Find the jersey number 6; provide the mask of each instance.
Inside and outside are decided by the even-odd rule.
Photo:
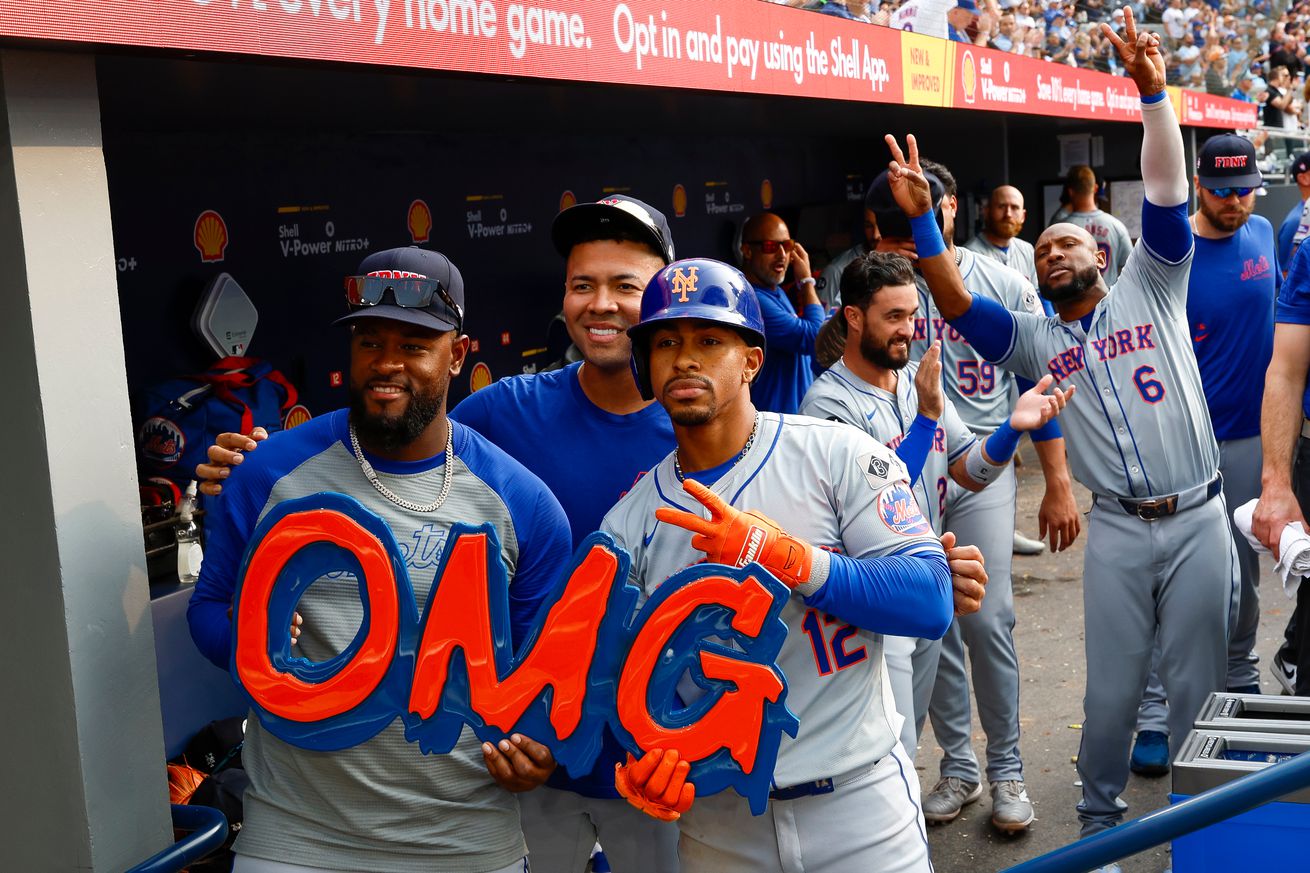
[[[1133,373],[1133,380],[1143,400],[1151,404],[1159,403],[1165,396],[1166,392],[1161,382],[1150,377],[1155,376],[1156,370],[1153,366],[1141,366]]]

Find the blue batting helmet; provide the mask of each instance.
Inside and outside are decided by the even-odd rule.
[[[686,259],[669,264],[650,280],[642,296],[640,322],[628,330],[632,343],[632,369],[642,397],[648,401],[654,397],[649,370],[649,336],[661,322],[679,319],[694,319],[716,323],[735,329],[752,346],[765,347],[764,324],[755,292],[740,270],[727,264],[709,259]]]

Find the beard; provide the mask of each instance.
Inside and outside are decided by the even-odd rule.
[[[1226,232],[1233,232],[1241,228],[1248,220],[1252,211],[1239,201],[1236,211],[1220,212],[1211,208],[1203,196],[1200,200],[1200,211],[1216,229]]]
[[[396,415],[370,414],[364,401],[364,390],[352,384],[350,395],[350,418],[361,441],[369,446],[382,451],[393,451],[404,447],[415,441],[425,430],[441,410],[446,386],[434,386],[432,391],[424,393],[410,389],[410,399],[403,412]]]
[[[989,221],[989,230],[996,236],[1008,239],[1012,239],[1018,236],[1021,231],[1023,226],[1021,222],[1013,221],[999,220],[997,221]]]
[[[871,363],[881,368],[891,370],[901,370],[909,363],[909,343],[906,343],[903,350],[892,350],[890,342],[879,342],[867,334],[860,337],[860,351],[862,356]]]
[[[1040,285],[1039,292],[1042,297],[1054,304],[1058,304],[1074,300],[1084,295],[1090,288],[1094,287],[1100,274],[1099,268],[1094,264],[1079,271],[1072,272],[1071,278],[1061,285],[1055,287],[1045,283]]]

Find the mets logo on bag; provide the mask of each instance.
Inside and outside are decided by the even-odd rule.
[[[893,531],[904,536],[914,536],[930,533],[930,528],[908,486],[900,481],[884,489],[878,496],[877,505],[878,513],[884,524]]]
[[[670,278],[671,288],[671,294],[678,295],[677,302],[684,303],[690,302],[688,295],[696,292],[698,279],[699,266],[677,267]]]
[[[176,464],[183,454],[186,442],[184,434],[180,427],[171,420],[161,417],[152,417],[143,423],[138,435],[138,443],[144,459],[160,467],[167,467]]]

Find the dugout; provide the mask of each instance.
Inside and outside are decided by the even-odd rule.
[[[196,15],[220,13],[200,0],[154,13],[177,27],[134,26],[140,3],[109,0],[77,16],[58,14],[69,1],[22,2],[0,9],[0,158],[0,249],[12,283],[0,299],[0,325],[12,388],[13,438],[2,462],[6,487],[0,543],[9,627],[0,651],[12,667],[3,685],[9,711],[28,714],[1,727],[10,791],[0,803],[6,853],[15,869],[122,870],[170,842],[162,763],[176,721],[200,725],[230,703],[206,693],[180,699],[190,653],[179,602],[151,607],[173,589],[147,577],[136,491],[133,399],[151,382],[204,368],[213,358],[190,332],[189,320],[202,286],[221,271],[236,277],[261,313],[251,353],[268,359],[296,382],[312,414],[343,406],[346,344],[328,323],[341,310],[340,281],[368,251],[419,241],[448,253],[464,273],[475,354],[451,394],[458,401],[476,373],[499,379],[552,361],[551,320],[559,308],[562,263],[549,242],[549,224],[563,202],[631,191],[668,214],[679,254],[730,258],[734,231],[745,217],[770,206],[808,246],[834,255],[856,235],[864,185],[886,164],[882,133],[918,133],[925,153],[954,169],[966,204],[1005,179],[1023,189],[1030,206],[1029,239],[1037,231],[1041,186],[1061,176],[1061,134],[1099,137],[1099,171],[1112,180],[1136,177],[1140,136],[1134,122],[955,108],[959,94],[926,106],[907,69],[892,68],[897,93],[869,103],[835,87],[805,97],[782,88],[752,93],[660,75],[583,72],[570,77],[531,54],[496,71],[462,54],[451,69],[404,69],[397,58],[328,60],[311,39],[302,53],[279,48],[274,34],[233,29],[181,33]],[[757,14],[779,28],[850,34],[852,24],[772,6]],[[224,222],[223,244],[198,240],[197,219],[211,210]],[[967,94],[966,60],[950,56],[939,62]],[[907,65],[941,42],[905,39]],[[718,4],[725,16],[756,14],[753,0]]]

